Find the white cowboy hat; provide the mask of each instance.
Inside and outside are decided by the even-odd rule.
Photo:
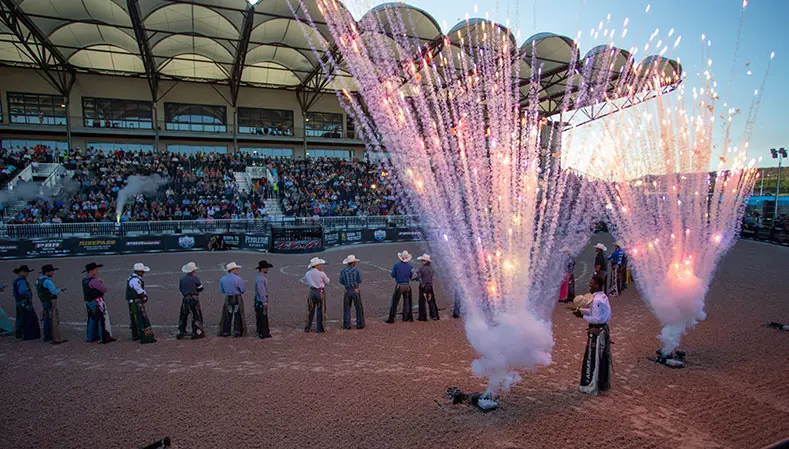
[[[420,261],[432,262],[431,256],[427,254],[423,254],[422,256],[417,257],[417,260]]]
[[[230,271],[233,269],[240,268],[241,268],[241,266],[237,264],[235,263],[237,262],[230,262],[225,266],[225,270],[229,272]]]
[[[572,249],[567,246],[565,246],[560,249],[560,252],[563,252],[572,253]]]
[[[135,263],[133,267],[133,270],[136,272],[148,272],[151,270],[150,267],[145,266],[143,263]]]
[[[407,262],[411,261],[412,257],[410,253],[409,254],[407,250],[402,251],[404,252],[397,253],[398,258],[403,262],[407,263]]]
[[[607,251],[607,247],[601,243],[597,243],[595,246],[596,249],[599,249],[603,251]]]
[[[322,259],[315,257],[311,259],[309,264],[308,267],[310,269],[316,266],[326,264],[326,261]]]
[[[189,262],[189,263],[183,266],[182,268],[182,272],[185,273],[191,273],[198,270],[200,268],[196,266],[195,262]]]
[[[347,264],[360,261],[357,259],[355,255],[349,255],[344,259],[342,263],[345,264]]]

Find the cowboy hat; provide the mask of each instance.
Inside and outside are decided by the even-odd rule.
[[[259,270],[266,268],[270,268],[274,266],[265,260],[261,260],[263,261],[259,261],[258,265],[256,269]]]
[[[422,256],[417,257],[418,262],[419,261],[432,262],[431,256],[427,254],[423,254]]]
[[[572,253],[572,249],[567,246],[565,246],[560,249],[560,252],[563,252]]]
[[[85,270],[82,272],[86,273],[91,271],[97,268],[103,267],[103,264],[97,264],[94,262],[92,262],[85,265]]]
[[[59,270],[59,269],[50,264],[47,264],[43,266],[41,270],[41,273],[44,273],[51,272]]]
[[[398,258],[403,262],[407,263],[408,262],[412,259],[412,257],[410,253],[406,250],[402,251],[404,252],[397,253]]]
[[[196,271],[200,268],[196,266],[195,262],[189,262],[189,263],[183,266],[181,271],[184,273],[191,273]]]
[[[595,246],[596,249],[599,249],[603,251],[607,251],[607,247],[601,243],[597,243]]]
[[[241,266],[237,264],[235,263],[237,262],[230,262],[225,266],[225,270],[229,272],[230,271],[237,268],[241,268]]]
[[[348,264],[356,262],[360,261],[357,259],[355,255],[349,255],[341,262],[344,264]]]
[[[311,259],[309,264],[308,267],[310,269],[316,266],[326,264],[326,261],[322,259],[315,257]]]
[[[151,270],[150,267],[145,266],[143,263],[135,263],[133,267],[133,271],[138,272],[148,272]]]
[[[27,265],[23,265],[18,268],[17,268],[12,271],[16,274],[23,273],[21,272],[30,273],[31,271],[31,270]]]

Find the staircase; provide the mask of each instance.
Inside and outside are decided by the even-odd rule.
[[[234,172],[235,181],[238,187],[239,192],[244,193],[248,193],[250,190],[250,184],[248,176],[246,172]]]
[[[280,217],[284,215],[281,207],[281,203],[279,199],[268,199],[264,200],[268,215],[272,217]]]

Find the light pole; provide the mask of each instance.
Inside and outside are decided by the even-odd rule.
[[[781,167],[783,158],[787,157],[787,150],[783,147],[777,150],[774,148],[770,150],[773,159],[778,159],[777,183],[776,187],[775,198],[774,214],[773,219],[773,227],[775,227],[776,221],[778,218],[778,202],[780,189],[781,179]]]

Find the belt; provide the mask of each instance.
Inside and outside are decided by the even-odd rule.
[[[431,286],[434,284],[431,282],[423,282],[425,283],[420,283],[420,285],[425,286]]]
[[[410,286],[410,283],[408,282],[402,283],[398,282],[397,285],[404,286]]]
[[[602,328],[607,327],[607,323],[599,324],[591,324],[590,322],[589,327],[590,328]]]
[[[322,288],[310,287],[311,290],[322,291],[324,291],[324,288],[320,287]]]

